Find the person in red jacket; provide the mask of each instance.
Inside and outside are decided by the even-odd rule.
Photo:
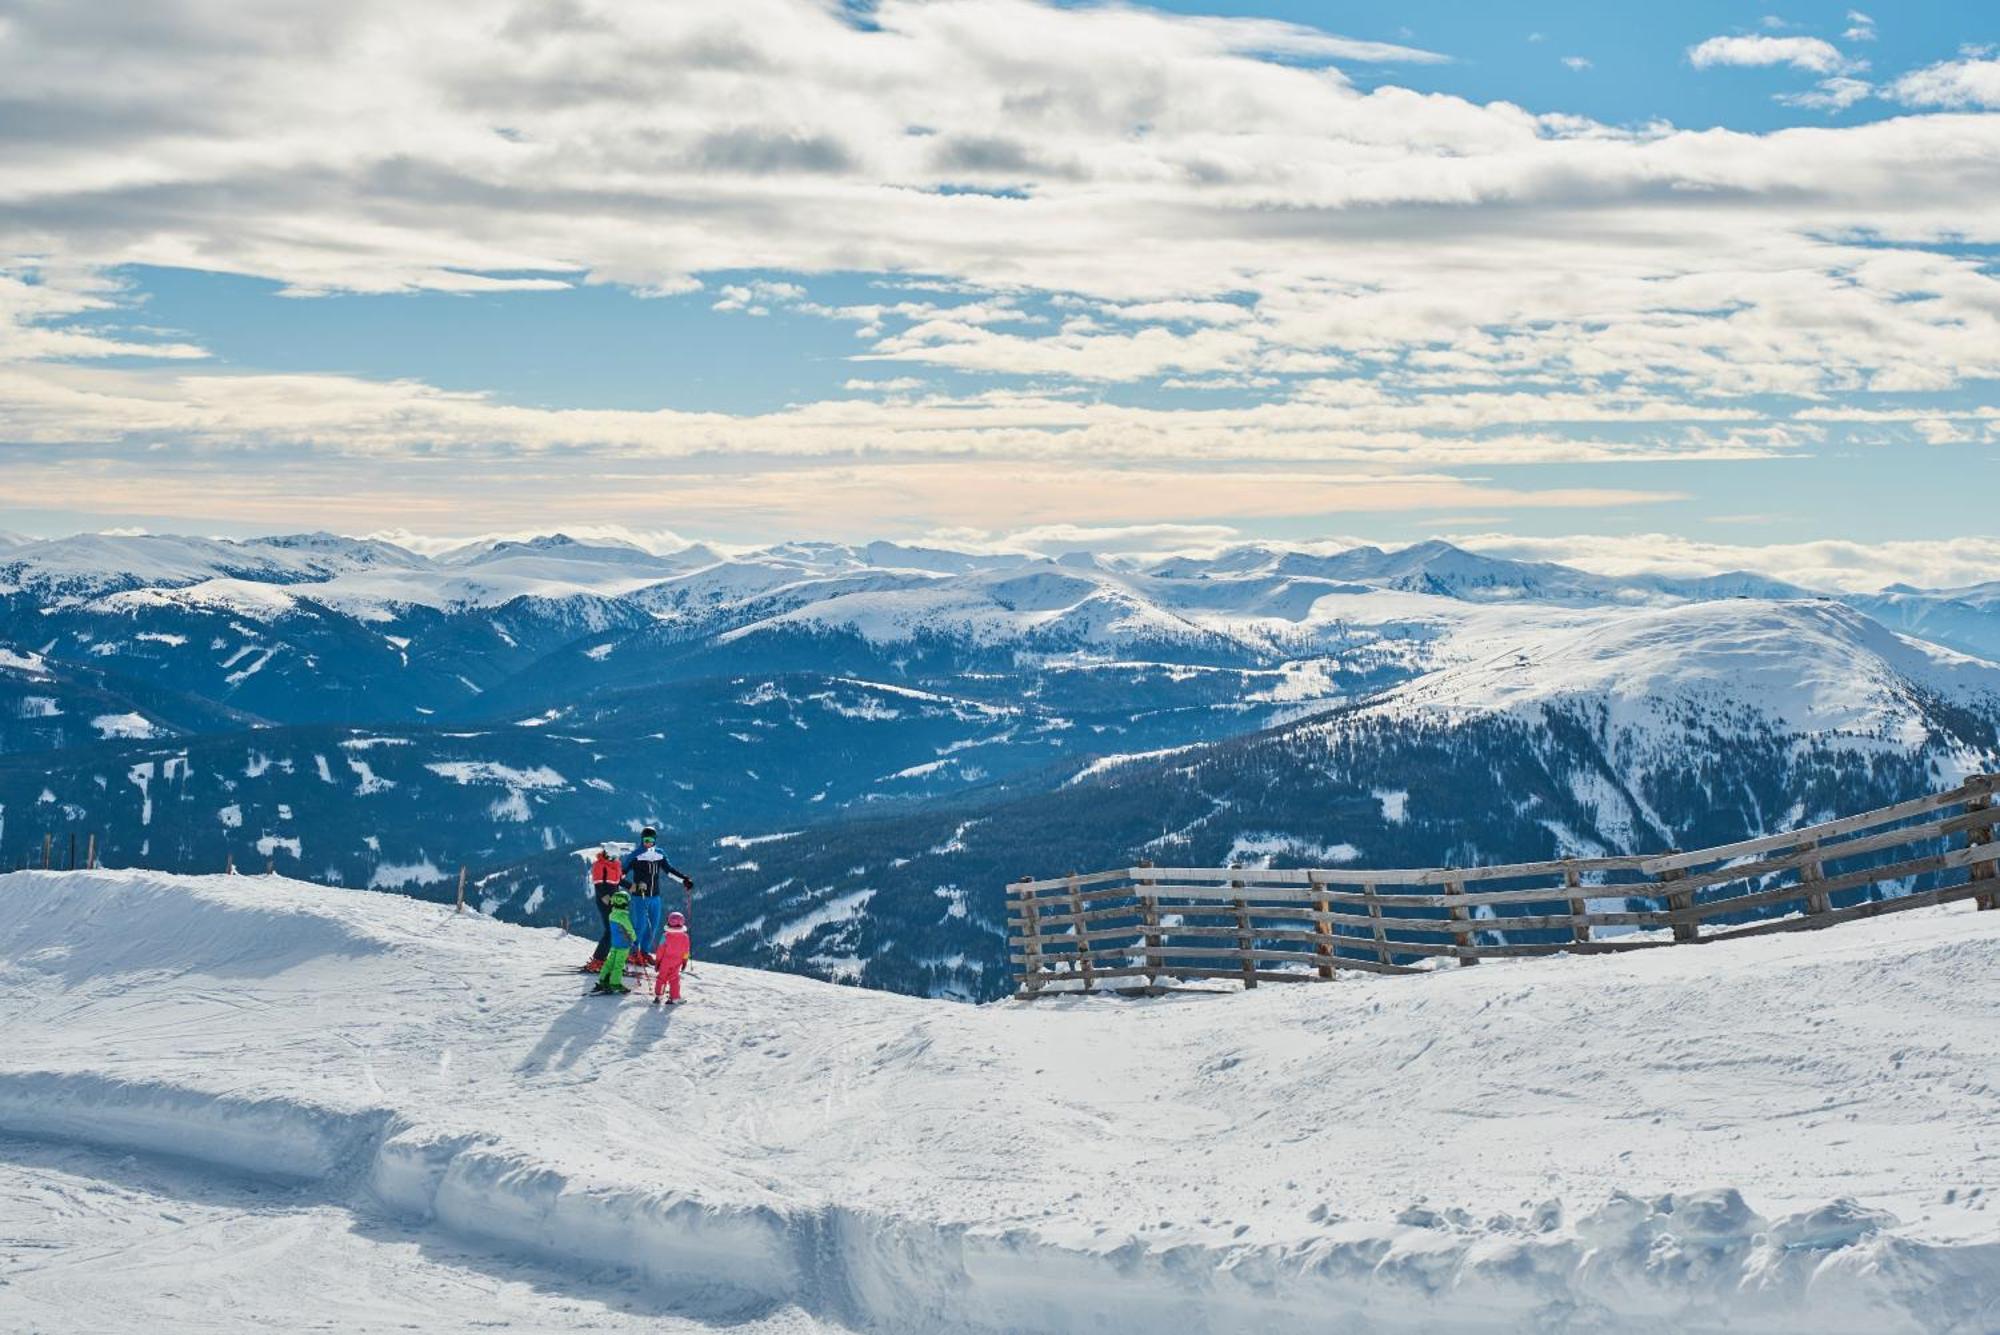
[[[602,931],[591,961],[583,968],[582,972],[595,973],[602,971],[611,946],[611,933],[609,917],[611,910],[610,897],[619,889],[623,872],[620,860],[601,847],[590,867],[591,892],[602,922]]]
[[[683,913],[673,912],[668,915],[666,930],[658,951],[654,1003],[660,1005],[662,992],[667,992],[669,1001],[675,1003],[681,1002],[680,978],[683,969],[691,962],[691,943]]]

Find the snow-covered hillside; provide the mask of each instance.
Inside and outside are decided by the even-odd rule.
[[[581,998],[574,941],[406,900],[270,878],[20,873],[0,881],[0,1134],[64,1146],[27,1152],[0,1210],[15,1234],[95,1251],[93,1286],[142,1311],[220,1331],[250,1329],[269,1307],[224,1295],[239,1258],[207,1239],[230,1230],[273,1247],[295,1327],[341,1314],[335,1294],[381,1285],[421,1327],[460,1328],[466,1270],[503,1280],[494,1311],[545,1329],[619,1328],[635,1310],[747,1329],[1161,1330],[1988,1332],[2000,1316],[2000,1224],[1989,1139],[2000,1110],[2000,917],[1959,906],[1839,929],[1628,957],[1553,960],[1245,993],[951,1006],[702,963],[682,1009]],[[75,1291],[32,1250],[0,1246],[0,1319],[31,1328]],[[104,1161],[74,1147],[181,1159],[189,1168],[120,1167],[108,1189],[127,1219],[71,1205]],[[266,1189],[299,1213],[297,1274],[268,1234]],[[149,1229],[176,1190],[196,1197],[164,1240]],[[374,1247],[326,1240],[339,1213]]]
[[[1859,613],[1833,602],[1731,600],[1603,615],[1567,628],[1506,635],[1479,660],[1451,666],[1386,692],[1368,711],[1394,715],[1537,711],[1554,702],[1583,700],[1605,712],[1607,732],[1636,734],[1694,716],[1725,734],[1771,729],[1898,746],[1913,745],[1924,737],[1923,705],[1938,699],[2000,717],[2000,666],[1890,631]]]

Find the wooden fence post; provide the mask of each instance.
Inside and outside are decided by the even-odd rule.
[[[1072,934],[1077,943],[1077,963],[1081,970],[1085,992],[1094,990],[1095,985],[1090,936],[1087,925],[1083,919],[1084,909],[1081,899],[1077,873],[1073,870],[1067,877],[1067,889],[1072,915]]]
[[[88,836],[85,863],[86,870],[95,869],[96,863],[96,836],[93,830]]]
[[[1025,875],[1019,878],[1024,887],[1021,892],[1021,899],[1025,921],[1023,934],[1027,937],[1024,989],[1028,994],[1038,994],[1042,986],[1041,944],[1038,906],[1032,894],[1025,886],[1032,878]]]
[[[267,854],[267,861],[266,876],[275,876],[275,853]]]
[[[1587,914],[1587,899],[1573,893],[1568,902],[1573,919],[1571,931],[1573,944],[1588,944],[1591,939],[1590,924],[1584,920]],[[1564,867],[1564,884],[1567,889],[1575,893],[1581,886],[1581,875],[1573,859],[1566,859]]]
[[[1988,818],[1984,824],[1971,827],[1967,832],[1968,849],[1984,847],[1992,843],[1994,835],[1992,815],[1994,775],[1975,776],[1982,782],[1980,789],[1967,803],[1968,814],[1985,812]],[[1974,896],[1975,906],[1982,911],[2000,910],[2000,885],[1991,885]],[[2000,873],[1992,861],[1972,865],[1967,874],[1973,882],[1995,882]]]
[[[1380,898],[1375,883],[1364,883],[1364,893],[1377,959],[1384,967],[1392,965],[1391,954],[1387,940]]]
[[[42,869],[47,870],[52,870],[52,832],[44,832]]]
[[[225,867],[225,874],[232,876],[236,874],[236,870],[234,862],[233,851],[226,852]]]
[[[1324,884],[1316,871],[1308,875],[1314,894],[1314,909],[1319,916],[1315,919],[1315,930],[1323,939],[1315,943],[1315,954],[1319,957],[1318,976],[1324,980],[1334,979],[1333,926],[1329,919],[1331,907]]]
[[[1454,931],[1451,935],[1461,967],[1471,967],[1479,962],[1476,958],[1464,952],[1474,946],[1477,932],[1468,932],[1462,935]],[[1447,880],[1445,891],[1447,897],[1463,896],[1465,892],[1462,880]],[[1451,920],[1457,922],[1470,921],[1469,911],[1463,906],[1452,906],[1448,911]]]
[[[1151,891],[1156,882],[1150,878],[1141,878],[1139,882],[1143,922],[1145,926],[1146,967],[1148,971],[1148,985],[1152,990],[1159,987],[1159,977],[1163,967],[1161,931],[1157,898]],[[1142,859],[1139,866],[1149,870],[1155,864],[1149,859]]]
[[[456,906],[456,912],[463,914],[465,903],[465,891],[468,869],[463,863],[457,883]]]
[[[1825,890],[1813,888],[1824,880],[1823,865],[1816,856],[1802,864],[1800,874],[1801,884],[1807,888],[1806,901],[1806,910],[1809,915],[1825,914],[1831,910],[1830,895]],[[1802,851],[1817,853],[1820,841],[1816,838],[1806,842],[1802,847]]]
[[[1690,890],[1675,891],[1665,888],[1663,894],[1670,912],[1684,912],[1694,908],[1694,893]],[[1691,921],[1675,921],[1672,925],[1672,937],[1675,942],[1693,942],[1699,939],[1699,922]],[[1660,879],[1663,886],[1686,879],[1685,868],[1675,868],[1662,873]],[[1674,854],[1682,851],[1674,848]]]
[[[1248,911],[1247,898],[1243,893],[1245,886],[1244,880],[1233,878],[1230,883],[1234,893],[1233,902],[1236,913],[1238,932],[1237,940],[1239,950],[1243,952],[1240,960],[1244,987],[1251,990],[1258,985],[1254,960],[1250,953],[1254,947]],[[1231,870],[1238,870],[1242,864],[1231,863]]]
[[[74,870],[77,864],[76,857],[76,831],[70,830],[68,837],[68,851],[64,870]]]

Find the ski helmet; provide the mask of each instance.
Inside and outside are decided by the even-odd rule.
[[[655,828],[650,826],[646,826],[641,830],[640,835],[641,840],[652,839],[657,839],[657,832]]]
[[[669,913],[667,922],[670,927],[679,928],[685,926],[685,920],[682,913],[676,911]]]
[[[614,892],[610,898],[611,905],[615,908],[629,907],[630,897],[626,891],[621,889]]]

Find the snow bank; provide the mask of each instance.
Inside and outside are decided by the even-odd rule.
[[[567,780],[547,765],[521,769],[494,762],[455,761],[430,763],[425,766],[428,770],[462,785],[478,783],[497,784],[520,790],[558,790],[567,786]]]
[[[98,715],[92,719],[92,725],[97,731],[101,739],[123,739],[146,740],[159,735],[159,731],[150,720],[135,711],[130,713]]]
[[[437,1238],[572,1277],[618,1257],[648,1285],[728,1311],[792,1303],[828,1323],[886,1331],[1176,1330],[1985,1332],[2000,1307],[2000,1232],[1987,1142],[2000,1100],[2000,917],[1955,905],[1840,929],[1623,958],[1561,959],[1241,993],[963,1007],[701,964],[682,1010],[579,998],[575,941],[403,899],[266,878],[35,872],[0,878],[0,1132],[171,1154],[298,1182],[353,1211],[388,1210]],[[120,951],[90,948],[115,923]],[[627,1135],[656,1118],[671,1136]]]

